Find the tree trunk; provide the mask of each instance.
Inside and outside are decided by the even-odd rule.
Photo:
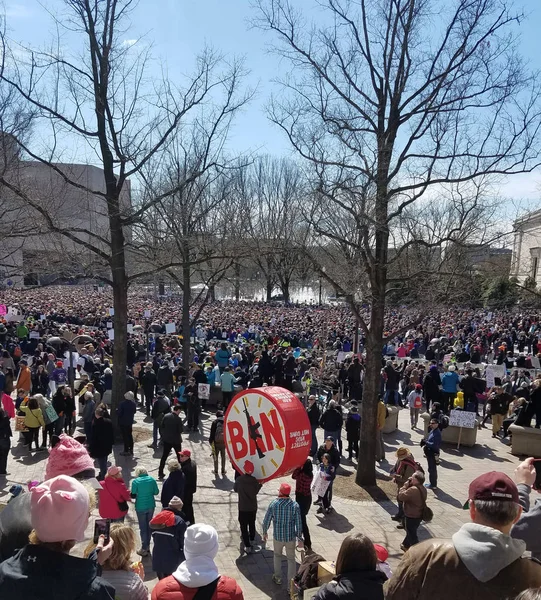
[[[272,299],[273,283],[269,276],[268,278],[267,276],[266,285],[266,303],[270,303]]]
[[[240,299],[240,265],[239,263],[235,263],[235,268],[234,266],[235,271],[234,278],[234,288],[235,300],[238,302]]]
[[[281,281],[280,283],[280,287],[282,292],[283,298],[285,305],[289,305],[290,301],[290,288],[289,281]]]
[[[190,343],[191,333],[190,312],[191,278],[190,265],[186,257],[184,257],[182,273],[183,271],[183,288],[182,311],[182,332],[183,336],[182,353],[183,364],[188,372],[190,361]]]
[[[113,359],[113,382],[111,404],[111,419],[116,426],[117,416],[116,410],[123,400],[126,389],[127,343],[128,301],[128,292],[127,277],[125,265],[124,242],[124,235],[118,219],[113,217],[110,221],[111,225],[111,264],[113,288],[114,328]]]
[[[211,284],[209,287],[209,299],[211,302],[215,302],[216,300],[216,288],[215,284]]]

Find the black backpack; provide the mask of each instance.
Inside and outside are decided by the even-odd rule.
[[[89,374],[93,374],[95,372],[96,368],[95,364],[93,360],[90,356],[84,356],[84,371]]]
[[[439,420],[439,426],[440,430],[446,429],[449,425],[449,417],[445,416],[447,415],[442,415]]]
[[[299,568],[294,578],[294,582],[297,589],[301,591],[301,598],[302,596],[302,591],[308,589],[318,586],[318,563],[326,560],[320,555],[315,553],[306,556]]]

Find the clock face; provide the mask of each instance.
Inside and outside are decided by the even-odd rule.
[[[279,407],[270,399],[256,390],[251,390],[246,393],[237,396],[228,409],[225,424],[225,437],[228,454],[238,471],[244,472],[246,461],[251,462],[254,468],[254,477],[261,481],[271,479],[280,471],[286,455],[288,435]]]

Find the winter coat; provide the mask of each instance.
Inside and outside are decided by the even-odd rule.
[[[116,570],[103,569],[102,574],[102,579],[106,581],[114,587],[115,591],[115,600],[148,600],[148,590],[139,576],[135,572],[120,569]]]
[[[20,370],[16,385],[17,389],[22,389],[30,393],[31,387],[31,372],[29,368],[23,366]]]
[[[11,557],[28,543],[28,537],[32,529],[30,514],[30,502],[31,494],[24,493],[11,500],[0,513],[0,562]]]
[[[526,549],[532,553],[532,557],[541,561],[541,497],[537,498],[533,506],[530,505],[530,487],[525,484],[517,484],[518,488],[520,503],[523,508],[523,513],[511,530],[511,537],[522,540],[526,543]]]
[[[320,416],[320,411],[316,401],[312,406],[307,409],[308,416],[312,429],[317,429],[319,424]]]
[[[93,399],[85,400],[85,401],[82,413],[83,423],[92,423],[96,406],[96,402]]]
[[[252,475],[244,474],[236,478],[234,484],[234,490],[238,495],[238,510],[242,512],[245,511],[250,511],[254,512],[257,511],[257,495],[263,485]]]
[[[334,408],[330,408],[325,411],[321,417],[319,424],[324,430],[329,431],[337,431],[341,430],[343,421],[342,415],[339,411]]]
[[[372,571],[356,571],[342,574],[336,577],[331,581],[323,585],[318,591],[312,600],[383,600],[383,585],[386,580],[385,574],[377,570]]]
[[[158,397],[152,406],[151,413],[151,418],[155,421],[160,425],[165,414],[167,414],[171,411],[170,405],[164,397]]]
[[[360,436],[360,415],[357,413],[349,413],[346,422],[345,426],[348,440],[353,441],[359,440]]]
[[[182,470],[178,469],[179,470],[172,471],[163,483],[161,495],[161,503],[164,508],[169,506],[170,499],[176,496],[183,500],[184,498],[185,480],[185,476]]]
[[[514,598],[524,589],[541,587],[541,565],[528,559],[521,557],[526,547],[524,542],[512,538],[494,529],[472,523],[467,523],[447,541],[429,540],[412,546],[403,556],[390,581],[385,584],[385,600],[455,600],[458,592],[462,600],[488,600]]]
[[[119,519],[123,517],[128,513],[128,509],[124,510],[120,510],[119,505],[120,502],[128,502],[131,498],[130,493],[126,486],[125,482],[121,479],[117,479],[112,477],[105,477],[105,479],[99,482],[102,489],[99,492],[99,513],[102,518],[115,519]]]
[[[159,429],[161,437],[163,442],[174,445],[180,445],[182,441],[183,424],[182,419],[177,413],[171,412],[164,416]]]
[[[192,600],[197,592],[198,588],[190,588],[178,582],[172,575],[161,580],[152,591],[151,600]],[[245,600],[241,589],[235,580],[227,576],[221,576],[214,594],[211,600]]]
[[[155,479],[148,475],[141,475],[133,480],[131,484],[131,494],[133,498],[135,495],[135,506],[136,512],[141,512],[155,509],[155,497],[159,492],[159,490]]]
[[[24,422],[27,428],[35,428],[44,427],[45,424],[41,409],[30,409],[27,404],[21,404],[19,410],[25,414],[25,418]]]
[[[113,426],[111,420],[102,416],[101,418],[95,418],[92,425],[91,441],[89,451],[90,456],[94,458],[105,457],[111,454],[114,442],[114,437]]]
[[[150,523],[150,527],[152,531],[152,538],[154,543],[152,553],[152,570],[158,573],[172,574],[185,559],[183,548],[184,548],[184,536],[187,528],[187,524],[178,511],[170,509],[164,509],[153,518]],[[171,525],[167,525],[170,521]]]
[[[117,417],[117,421],[119,426],[127,427],[134,424],[134,417],[136,413],[137,408],[135,402],[131,400],[125,399],[120,404],[118,408]]]
[[[326,449],[325,444],[322,444],[318,449],[316,456],[318,463],[322,462],[323,455],[326,453],[330,455],[330,461],[331,465],[337,469],[340,464],[340,454],[338,450],[334,444],[333,444],[329,450]]]
[[[170,388],[173,384],[173,374],[171,370],[168,365],[163,365],[158,369],[157,376],[157,384],[158,388],[163,387]]]
[[[197,465],[191,458],[181,464],[182,470],[185,476],[185,494],[194,494],[197,489]]]
[[[454,371],[449,371],[445,373],[441,379],[442,385],[442,391],[446,393],[456,394],[459,383],[459,378],[458,374]]]
[[[17,599],[62,600],[68,598],[77,598],[77,600],[115,600],[115,588],[98,575],[98,566],[94,560],[76,557],[49,549],[40,545],[27,545],[15,555],[0,564],[0,597],[13,600]]]
[[[397,496],[398,501],[403,503],[403,510],[406,517],[415,518],[422,518],[423,510],[426,504],[427,494],[427,490],[421,485],[413,485],[406,488],[405,486],[400,489]]]

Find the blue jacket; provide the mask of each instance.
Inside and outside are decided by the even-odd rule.
[[[164,508],[168,506],[170,501],[173,496],[177,496],[182,500],[184,500],[185,476],[182,470],[181,469],[174,471],[172,471],[163,484],[161,495],[161,503]]]
[[[440,449],[442,441],[442,435],[440,429],[436,428],[430,432],[426,441],[426,447],[430,448],[434,453],[438,453]]]
[[[150,522],[150,526],[154,543],[152,553],[152,569],[158,573],[172,574],[185,559],[183,548],[184,546],[184,537],[187,526],[182,514],[173,509],[166,509],[156,515]],[[170,514],[172,512],[174,516],[174,525],[164,527],[162,515]]]
[[[125,399],[125,400],[121,402],[117,410],[118,421],[117,421],[119,426],[128,426],[134,424],[134,416],[136,412],[136,405],[134,401]]]
[[[229,359],[231,355],[229,351],[227,350],[219,349],[215,354],[215,359],[217,362],[218,366],[223,368],[229,365]]]
[[[441,379],[442,385],[442,391],[448,393],[454,393],[456,394],[458,387],[459,382],[459,378],[458,374],[454,371],[448,371],[443,375]]]

